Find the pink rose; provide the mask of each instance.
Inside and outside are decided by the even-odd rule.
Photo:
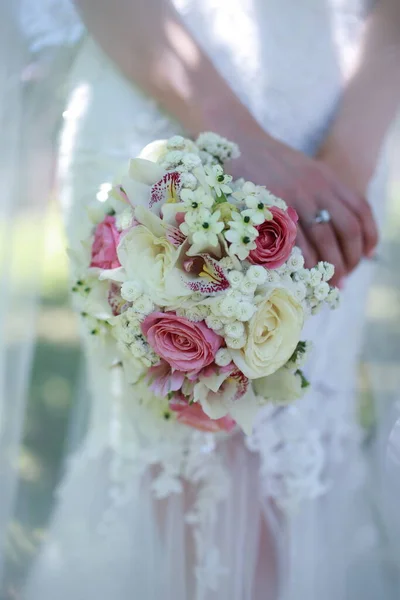
[[[265,222],[257,227],[259,234],[255,241],[257,247],[250,252],[248,259],[252,264],[260,265],[271,270],[279,267],[284,264],[289,257],[294,246],[297,234],[297,226],[298,216],[296,212],[293,208],[289,208],[285,211],[275,206],[269,209],[273,215],[273,219]]]
[[[120,238],[120,234],[115,225],[115,217],[107,215],[102,222],[97,225],[94,236],[94,241],[92,247],[91,263],[90,264],[91,267],[98,267],[102,269],[113,269],[121,266],[117,254],[117,248]]]
[[[186,400],[177,398],[170,401],[170,407],[177,415],[177,421],[202,431],[211,432],[227,431],[228,432],[234,428],[236,424],[234,420],[228,416],[223,417],[215,420],[209,418],[204,412],[200,404],[198,403],[189,404]]]
[[[171,312],[163,313],[157,312],[149,315],[142,324],[142,331],[151,347],[163,359],[175,370],[187,373],[197,372],[213,362],[217,350],[221,347],[223,339],[206,326],[205,322],[192,322]]]

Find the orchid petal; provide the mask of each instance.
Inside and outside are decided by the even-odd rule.
[[[99,279],[102,280],[109,280],[117,282],[121,282],[121,283],[126,281],[126,273],[124,268],[123,267],[119,267],[115,269],[113,269],[103,270],[99,275]]]
[[[148,186],[152,186],[163,177],[165,173],[165,169],[159,165],[149,160],[146,160],[142,158],[135,158],[130,161],[129,168],[129,176],[133,179]]]

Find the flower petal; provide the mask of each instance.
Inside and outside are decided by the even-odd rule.
[[[129,175],[132,179],[136,181],[144,184],[148,186],[152,186],[163,177],[165,173],[165,169],[159,165],[149,160],[146,160],[142,158],[135,158],[130,161],[129,168]]]

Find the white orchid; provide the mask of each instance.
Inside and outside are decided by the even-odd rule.
[[[199,402],[207,416],[213,419],[218,419],[227,415],[231,416],[247,435],[251,434],[256,415],[260,408],[260,399],[256,397],[247,379],[238,371],[234,371],[230,373],[222,373],[214,376],[201,378],[199,382],[194,386],[194,401]]]

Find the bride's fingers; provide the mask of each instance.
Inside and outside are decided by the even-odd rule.
[[[351,210],[342,202],[338,201],[338,198],[333,198],[329,205],[329,210],[331,217],[331,224],[334,230],[339,243],[347,272],[351,272],[359,263],[363,256],[363,251],[364,247],[362,226],[360,222]]]
[[[305,214],[306,210],[302,207],[300,215],[300,221],[308,244],[312,246],[317,256],[317,260],[326,261],[333,264],[335,267],[334,283],[336,283],[347,274],[345,263],[341,248],[331,223],[317,223],[313,222],[313,215]]]
[[[301,249],[304,257],[305,262],[305,266],[308,268],[315,266],[318,261],[318,258],[314,248],[307,239],[305,235],[301,225],[299,225],[297,231],[296,245]]]
[[[367,200],[359,195],[349,190],[338,182],[337,186],[339,195],[343,201],[358,219],[361,225],[363,240],[363,255],[368,256],[375,248],[378,242],[378,231],[376,222],[371,208]]]

